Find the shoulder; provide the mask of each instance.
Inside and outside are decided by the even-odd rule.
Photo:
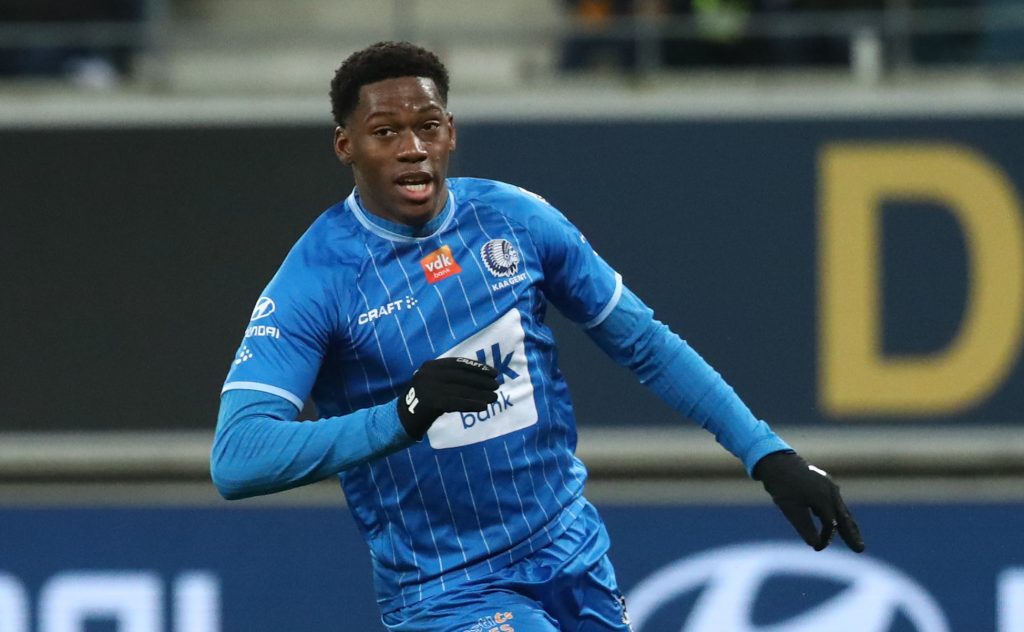
[[[517,226],[525,232],[530,240],[544,248],[544,244],[550,243],[559,244],[571,242],[582,238],[577,228],[555,207],[540,195],[515,185],[492,180],[468,178],[452,178],[452,187],[458,204],[464,208],[468,206],[475,212],[482,215],[494,214],[502,216],[509,224]]]
[[[326,209],[307,229],[299,238],[289,252],[282,267],[309,272],[325,269],[335,269],[346,264],[357,263],[366,255],[362,248],[363,241],[355,220],[345,206],[343,201]]]
[[[518,186],[500,181],[476,178],[451,178],[450,183],[458,204],[469,204],[479,209],[486,209],[498,212],[514,218],[525,219],[533,216],[554,213],[560,214],[549,202],[540,195]]]
[[[362,249],[363,239],[353,225],[354,221],[342,202],[325,210],[299,238],[287,254],[272,281],[279,291],[296,297],[313,298],[335,293],[336,288],[345,286],[344,279],[357,275],[360,266],[365,258],[365,253]]]

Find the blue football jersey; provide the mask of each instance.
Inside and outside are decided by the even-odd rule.
[[[310,396],[321,416],[334,417],[393,400],[405,392],[414,371],[427,359],[463,356],[487,363],[498,371],[498,399],[485,412],[443,414],[431,427],[422,443],[344,471],[338,474],[353,516],[370,548],[380,606],[385,612],[443,591],[447,585],[485,575],[539,549],[563,532],[585,504],[582,493],[586,470],[575,456],[575,419],[551,332],[543,322],[548,301],[584,328],[598,325],[614,308],[622,292],[622,280],[569,221],[542,198],[514,186],[482,179],[450,178],[448,202],[440,214],[418,230],[390,223],[364,210],[357,191],[322,214],[296,244],[257,303],[223,390],[248,389],[277,394],[300,408]]]

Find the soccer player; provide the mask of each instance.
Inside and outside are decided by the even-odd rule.
[[[543,320],[548,301],[582,327],[601,348],[681,413],[710,431],[764,486],[806,542],[820,551],[837,530],[853,551],[864,550],[862,538],[835,485],[823,471],[808,464],[751,412],[715,371],[681,339],[662,324],[562,214],[538,196],[511,185],[488,180],[446,177],[449,155],[456,147],[456,125],[447,108],[449,75],[435,54],[410,44],[388,42],[354,53],[337,70],[331,85],[336,155],[353,170],[356,187],[348,198],[326,210],[297,242],[257,302],[224,386],[211,461],[212,478],[225,499],[278,492],[337,474],[357,525],[370,548],[378,604],[392,632],[520,632],[629,630],[628,617],[607,553],[610,541],[599,515],[582,493],[587,471],[575,455],[575,420],[564,379],[556,365],[556,345]],[[296,421],[308,395],[322,419]]]

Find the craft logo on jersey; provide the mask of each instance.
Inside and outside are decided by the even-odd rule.
[[[456,447],[477,443],[508,434],[535,424],[538,419],[525,344],[525,333],[519,311],[513,308],[491,324],[438,357],[463,357],[480,361],[496,369],[498,382],[497,399],[485,411],[447,413],[438,418],[428,431],[427,436],[431,447],[438,449]]]
[[[443,279],[461,272],[461,268],[454,258],[448,245],[444,245],[422,258],[420,263],[428,283],[433,284]]]
[[[251,314],[250,322],[261,319],[270,315],[275,311],[276,307],[274,301],[270,298],[265,296],[259,298]]]
[[[392,301],[370,309],[358,315],[357,322],[361,326],[382,317],[391,315],[404,310],[410,310],[418,304],[418,299],[412,296],[407,296],[403,299]]]
[[[240,347],[236,354],[235,358],[233,362],[235,365],[239,365],[253,358],[253,353],[247,344],[243,343]]]

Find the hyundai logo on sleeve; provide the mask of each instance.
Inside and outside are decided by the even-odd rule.
[[[675,561],[646,578],[626,596],[635,632],[653,632],[654,619],[661,610],[682,602],[701,591],[683,621],[670,621],[671,629],[686,632],[819,632],[823,630],[855,630],[859,632],[888,632],[898,615],[910,624],[915,632],[949,632],[948,622],[933,597],[908,576],[880,561],[842,551],[813,552],[800,543],[757,543],[724,547]],[[774,578],[798,579],[843,586],[833,597],[803,608],[783,621],[758,626],[753,620],[754,607],[769,581]]]
[[[259,298],[252,312],[250,322],[258,320],[270,315],[274,312],[276,307],[274,302],[271,298],[263,296]]]

